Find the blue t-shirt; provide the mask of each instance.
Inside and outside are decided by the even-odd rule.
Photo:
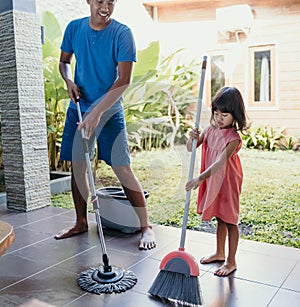
[[[98,102],[108,91],[118,77],[118,72],[117,68],[118,62],[136,62],[136,49],[133,35],[130,29],[125,25],[113,19],[109,25],[102,30],[93,30],[89,25],[89,17],[83,18],[71,21],[66,28],[61,46],[61,50],[68,53],[74,53],[76,61],[74,80],[81,92],[81,108],[84,113],[94,104]],[[122,108],[121,99],[113,105],[110,110],[116,111]],[[70,108],[77,108],[74,104],[70,102]]]

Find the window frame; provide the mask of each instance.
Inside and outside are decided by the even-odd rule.
[[[207,67],[208,68],[206,74],[207,74],[206,79],[205,93],[206,93],[205,101],[206,107],[210,109],[211,105],[211,99],[212,101],[211,94],[211,89],[212,91],[211,82],[211,78],[212,74],[211,67],[211,58],[215,56],[223,56],[224,58],[224,65],[227,66],[228,56],[228,50],[226,49],[221,49],[213,52],[208,52]],[[224,86],[228,86],[230,82],[227,70],[225,68],[224,75]]]
[[[276,107],[276,47],[274,43],[266,44],[254,45],[248,46],[248,61],[249,65],[248,78],[248,104],[249,108],[262,109],[266,108],[269,109]],[[254,96],[255,98],[255,85],[254,87],[255,82],[254,78],[255,52],[261,52],[264,51],[270,51],[270,61],[271,77],[270,101],[255,101]]]

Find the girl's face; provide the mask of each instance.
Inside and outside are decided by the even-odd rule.
[[[107,26],[107,25],[110,21],[110,18],[114,10],[115,4],[116,4],[116,0],[87,0],[87,2],[90,6],[91,17],[90,18],[90,24],[93,29],[98,30],[102,29]]]
[[[214,110],[214,120],[216,124],[220,129],[224,129],[231,128],[234,121],[234,119],[231,113],[222,113],[218,108],[215,112]]]

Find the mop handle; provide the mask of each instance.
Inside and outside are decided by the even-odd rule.
[[[196,115],[195,120],[195,128],[199,129],[201,111],[202,107],[202,102],[204,85],[206,66],[207,62],[207,58],[205,55],[203,58],[202,65],[202,69],[200,83],[199,93],[198,98]],[[179,250],[184,250],[188,217],[190,202],[191,194],[191,190],[190,190],[186,192],[186,198],[184,212],[183,223],[182,227],[180,243]],[[196,155],[197,142],[194,138],[192,141],[192,151],[190,160],[190,164],[188,177],[188,181],[192,179],[193,178],[195,161]]]
[[[91,191],[92,198],[91,199],[96,216],[96,222],[97,222],[100,241],[101,248],[104,255],[108,254],[107,253],[102,229],[102,225],[99,210],[99,200],[96,193],[93,177],[91,163],[89,153],[89,148],[88,141],[85,137],[85,130],[86,129],[82,128],[81,133],[84,149],[86,164],[87,165],[88,179]],[[79,98],[76,102],[77,109],[80,125],[82,122],[82,115],[80,107]]]

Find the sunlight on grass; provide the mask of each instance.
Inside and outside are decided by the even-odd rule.
[[[300,162],[300,153],[276,151],[278,152],[243,150],[241,153],[244,171],[244,182],[243,191],[241,197],[241,207],[240,222],[253,227],[253,233],[244,237],[253,240],[279,244],[296,247],[300,248],[300,229],[299,225],[300,203],[300,195],[299,191],[300,185],[300,176],[299,172]]]
[[[244,174],[243,190],[241,197],[240,229],[246,229],[246,232],[241,231],[241,238],[295,247],[300,248],[300,229],[299,225],[300,203],[300,153],[281,151],[272,152],[268,151],[248,150],[243,149],[240,154],[243,166]],[[132,154],[132,167],[135,174],[139,179],[144,189],[149,192],[148,205],[149,216],[152,223],[181,227],[186,195],[184,187],[187,180],[190,160],[190,155],[186,150],[184,145],[178,147],[162,150],[145,151]],[[195,201],[198,191],[193,191],[190,206],[188,228],[198,230],[205,229],[206,224],[201,221],[201,216],[196,213]],[[113,179],[113,185],[117,182],[111,168],[101,162],[97,175],[103,183],[107,184],[107,178]],[[53,206],[59,203],[64,207],[73,208],[70,192],[62,195],[52,197]],[[195,175],[199,169],[200,149],[196,157]],[[214,226],[216,221],[211,221],[209,225],[210,231]]]

